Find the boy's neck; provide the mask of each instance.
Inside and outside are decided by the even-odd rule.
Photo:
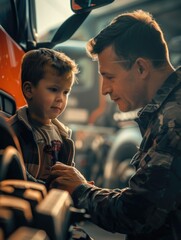
[[[28,114],[27,113],[28,118],[29,122],[30,122],[36,125],[42,125],[51,126],[52,124],[52,123],[51,119],[49,119],[46,121],[41,121],[43,120],[34,115],[30,114],[29,110],[28,112],[27,110]]]

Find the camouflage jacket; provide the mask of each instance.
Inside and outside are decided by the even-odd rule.
[[[102,189],[95,186],[91,186],[87,184],[79,186],[73,193],[73,198],[76,206],[84,208],[90,213],[93,222],[103,228],[109,231],[127,234],[127,239],[132,240],[175,240],[181,239],[181,144],[181,69],[179,69],[166,80],[161,88],[157,92],[153,100],[139,112],[139,122],[143,135],[143,139],[137,154],[133,157],[132,162],[136,169],[136,173],[131,178],[129,182],[129,187],[124,189]]]

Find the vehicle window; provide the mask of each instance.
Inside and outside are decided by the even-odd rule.
[[[16,108],[15,100],[10,96],[6,93],[4,91],[0,90],[0,111],[4,112],[6,114],[11,116],[11,115],[15,114]]]
[[[79,59],[78,58],[77,63],[79,67],[80,72],[78,76],[77,92],[78,91],[86,91],[92,89],[95,83],[96,80],[97,82],[97,79],[94,79],[93,72],[98,69],[96,67],[87,57],[83,57]],[[76,88],[76,83],[75,86]]]
[[[77,76],[78,79],[77,84],[74,85],[73,91],[80,92],[89,91],[93,90],[93,89],[95,85],[95,81],[99,81],[97,79],[98,68],[97,70],[97,62],[92,61],[92,59],[87,55],[85,47],[86,47],[86,42],[80,41],[72,41],[70,40],[65,43],[61,44],[57,44],[54,48],[55,50],[64,52],[66,54],[73,59],[74,59],[79,68],[79,72]]]
[[[166,13],[159,16],[158,15],[158,19],[166,37],[168,44],[169,49],[170,51],[170,55],[171,61],[174,66],[174,67],[178,67],[181,63],[181,24],[175,24],[176,22],[180,23],[181,21],[181,4],[174,9],[167,12]]]
[[[14,13],[12,9],[11,1],[9,0],[0,0],[1,7],[0,8],[0,26],[1,24],[3,28],[7,31],[10,36],[14,38],[15,37],[16,29],[17,29],[16,26],[15,16],[12,14]],[[12,19],[12,21],[8,21],[8,19]]]
[[[70,7],[70,0],[43,0],[37,0],[35,1],[35,5],[37,20],[36,18],[37,30],[37,38],[38,42],[41,42],[50,41],[58,28],[65,20],[66,19],[73,14],[73,13]]]

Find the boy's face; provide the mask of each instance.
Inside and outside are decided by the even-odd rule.
[[[49,67],[47,69],[46,67],[46,72],[44,78],[40,80],[37,86],[33,86],[31,83],[31,93],[29,97],[28,103],[30,116],[37,121],[41,122],[43,124],[49,124],[51,120],[52,119],[56,118],[58,116],[63,112],[66,107],[68,99],[69,94],[71,90],[73,83],[73,76],[70,75],[72,74],[68,74],[61,76],[57,75],[56,71]]]

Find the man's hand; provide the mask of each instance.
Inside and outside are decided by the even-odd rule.
[[[84,177],[75,167],[69,166],[59,162],[60,163],[56,163],[51,169],[50,174],[49,185],[49,189],[53,188],[57,188],[59,189],[68,191],[70,194],[71,195],[75,189],[77,187],[82,184],[88,183],[86,179]]]

